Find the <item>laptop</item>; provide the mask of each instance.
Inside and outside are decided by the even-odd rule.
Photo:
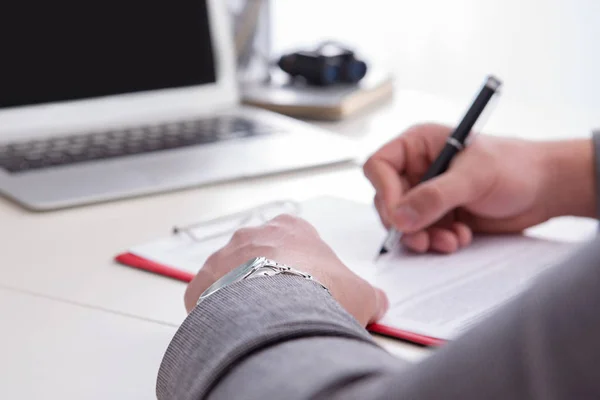
[[[0,12],[0,42],[3,48],[0,75],[0,193],[31,210],[50,210],[179,189],[226,180],[233,180],[349,161],[354,157],[354,147],[351,141],[302,122],[263,110],[241,106],[237,89],[234,50],[228,15],[224,0],[108,0],[88,2],[58,0],[36,3],[35,10],[25,2],[12,2],[10,9]]]

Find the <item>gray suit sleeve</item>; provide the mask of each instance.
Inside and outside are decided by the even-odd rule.
[[[387,359],[387,365],[395,365],[399,362],[375,344],[368,332],[333,299],[324,289],[314,282],[295,276],[278,275],[273,277],[260,277],[235,283],[224,288],[209,297],[193,310],[178,330],[167,350],[160,367],[157,383],[157,394],[159,399],[203,399],[216,387],[222,387],[222,378],[228,375],[235,366],[244,364],[244,360],[259,354],[259,362],[266,349],[284,343],[303,343],[304,339],[317,344],[331,340],[342,343],[345,350],[358,356],[362,355],[378,362]],[[251,384],[246,381],[233,381],[227,386],[243,390],[233,398],[262,398],[258,394],[269,378],[270,372]],[[291,371],[288,364],[296,365],[302,358],[293,353],[284,354],[285,361],[262,366],[271,371]],[[338,378],[338,371],[333,370],[325,377],[325,370],[320,370],[318,380],[325,385]],[[312,385],[316,385],[317,376],[310,373],[319,371],[317,366],[306,373]],[[265,393],[266,398],[278,398],[278,395]],[[325,350],[322,355],[329,357],[334,355]],[[334,343],[329,350],[338,348]],[[295,383],[306,385],[305,381]],[[287,376],[287,372],[277,378]]]
[[[300,278],[288,276],[264,277],[236,283],[214,294],[193,311],[184,322],[169,345],[159,371],[157,393],[159,399],[296,399],[438,399],[442,398],[471,399],[577,399],[600,398],[600,370],[597,366],[600,349],[600,242],[596,240],[572,258],[548,272],[528,290],[457,340],[444,346],[418,365],[409,365],[393,357],[373,343],[367,332],[318,285]],[[596,154],[600,154],[600,134],[595,133],[594,138]],[[600,176],[600,159],[596,157],[597,176]]]
[[[159,399],[305,399],[386,399],[390,398],[423,399],[455,398],[466,399],[573,399],[600,398],[600,368],[596,367],[600,354],[600,241],[595,241],[585,250],[540,278],[533,287],[454,342],[445,345],[426,360],[414,366],[403,363],[375,345],[366,332],[319,287],[312,283],[296,277],[259,278],[236,284],[217,293],[190,314],[177,333],[167,351],[159,372],[157,391]]]

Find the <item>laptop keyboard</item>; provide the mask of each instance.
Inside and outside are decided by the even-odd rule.
[[[108,131],[106,132],[74,135],[22,142],[0,144],[0,167],[12,173],[85,162],[167,150],[211,143],[232,139],[262,135],[275,132],[277,128],[240,117],[220,116],[207,119],[200,119]]]

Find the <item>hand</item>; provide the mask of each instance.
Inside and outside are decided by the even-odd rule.
[[[238,230],[226,246],[212,255],[188,286],[184,298],[187,311],[190,312],[194,308],[201,293],[217,280],[240,265],[255,257],[262,256],[290,266],[303,272],[309,273],[317,280],[328,288],[335,299],[364,326],[381,318],[387,309],[388,303],[385,294],[349,270],[338,258],[327,244],[323,242],[314,228],[304,220],[287,215],[281,215],[262,226]]]
[[[443,147],[451,129],[442,125],[426,124],[413,127],[375,153],[364,165],[364,173],[376,189],[375,204],[384,225],[388,228],[393,225],[404,234],[401,240],[404,245],[417,252],[434,251],[449,253],[469,244],[472,239],[473,232],[502,233],[518,232],[558,215],[595,216],[593,153],[590,139],[558,142],[534,142],[477,135],[465,150],[456,156],[447,172],[422,184],[417,184]]]

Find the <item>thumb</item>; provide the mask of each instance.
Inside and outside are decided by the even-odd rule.
[[[383,317],[387,311],[389,307],[389,301],[385,293],[380,288],[373,287],[375,298],[375,308],[369,321],[369,324],[375,323]]]
[[[408,192],[401,201],[394,213],[393,220],[395,225],[400,231],[407,232],[412,232],[420,230],[431,225],[440,219],[448,212],[472,200],[473,194],[471,181],[465,175],[454,172],[448,172],[418,185]]]

